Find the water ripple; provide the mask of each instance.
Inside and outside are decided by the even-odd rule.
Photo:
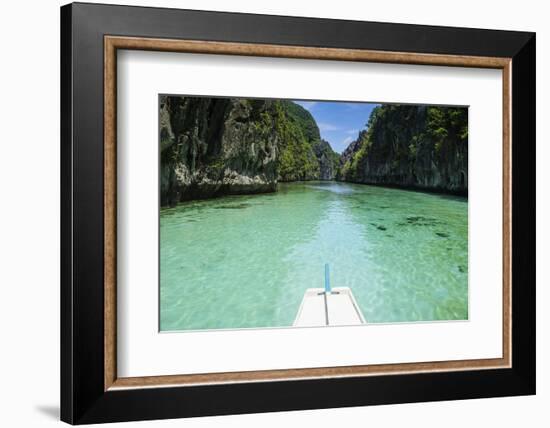
[[[280,327],[292,325],[305,290],[312,287],[323,287],[323,263],[330,263],[332,286],[350,286],[368,322],[401,322],[468,319],[468,229],[467,200],[462,198],[443,198],[438,195],[369,186],[338,183],[294,183],[281,185],[281,192],[267,195],[234,196],[181,204],[174,208],[160,210],[160,264],[161,330]]]

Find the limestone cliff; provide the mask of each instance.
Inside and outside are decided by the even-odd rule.
[[[468,189],[468,108],[401,105],[383,105],[375,108],[371,115],[367,126],[341,155],[338,180],[371,184],[391,185],[466,194]]]
[[[173,205],[181,201],[192,199],[201,199],[230,194],[274,192],[278,181],[334,179],[336,171],[337,157],[328,144],[320,139],[318,127],[308,111],[291,101],[275,100],[200,97],[160,96],[160,191],[161,205]]]
[[[332,148],[328,142],[319,138],[313,146],[314,152],[319,163],[319,180],[335,180],[339,166],[340,159],[340,155],[334,152]]]

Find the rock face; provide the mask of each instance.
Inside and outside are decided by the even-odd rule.
[[[367,130],[363,130],[359,132],[357,139],[351,142],[345,150],[341,153],[339,163],[339,168],[337,174],[337,179],[342,180],[346,178],[351,178],[351,163],[353,160],[354,156],[360,149],[363,142],[366,138]],[[345,174],[343,172],[345,166]]]
[[[360,132],[357,139],[342,153],[340,160],[340,169],[337,176],[337,180],[361,183],[388,185],[441,191],[467,195],[468,187],[468,108],[397,105],[383,105],[375,108],[370,117],[367,129]]]
[[[276,190],[277,181],[311,180],[323,177],[335,178],[335,167],[330,168],[328,160],[336,156],[329,145],[330,153],[320,140],[318,127],[308,111],[291,101],[230,98],[160,96],[160,190],[161,206],[172,205],[184,200],[211,198],[219,195],[272,192]],[[315,150],[319,146],[324,146],[319,150]]]
[[[313,145],[320,139],[319,130],[315,121],[309,112],[300,106],[290,101],[282,100],[274,101],[279,109],[276,120],[277,126],[277,132],[280,136],[279,151],[279,155],[277,159],[278,175],[278,180],[286,182],[293,181],[302,181],[319,179],[320,171],[318,160],[313,149]]]
[[[339,166],[340,159],[340,155],[339,155],[333,151],[330,145],[327,141],[320,139],[313,145],[313,149],[318,160],[319,164],[319,180],[335,180]]]
[[[221,194],[267,192],[275,190],[276,178],[277,136],[271,113],[274,107],[270,102],[246,102],[236,99],[161,97],[160,103],[161,197],[161,205],[172,205],[182,200],[208,198]]]

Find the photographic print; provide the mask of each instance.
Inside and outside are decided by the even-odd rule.
[[[332,101],[212,97],[159,94],[159,183],[160,331],[300,327],[319,327],[381,323],[468,320],[468,107]]]
[[[462,399],[531,395],[536,393],[535,156],[536,36],[529,32],[433,26],[77,3],[61,7],[60,238],[60,418],[72,425]]]

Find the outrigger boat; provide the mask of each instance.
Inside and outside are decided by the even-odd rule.
[[[330,276],[329,265],[325,263],[325,288],[310,288],[306,290],[302,301],[293,325],[297,327],[326,326],[345,326],[365,324],[366,321],[349,287],[339,287],[331,288],[330,283]]]

